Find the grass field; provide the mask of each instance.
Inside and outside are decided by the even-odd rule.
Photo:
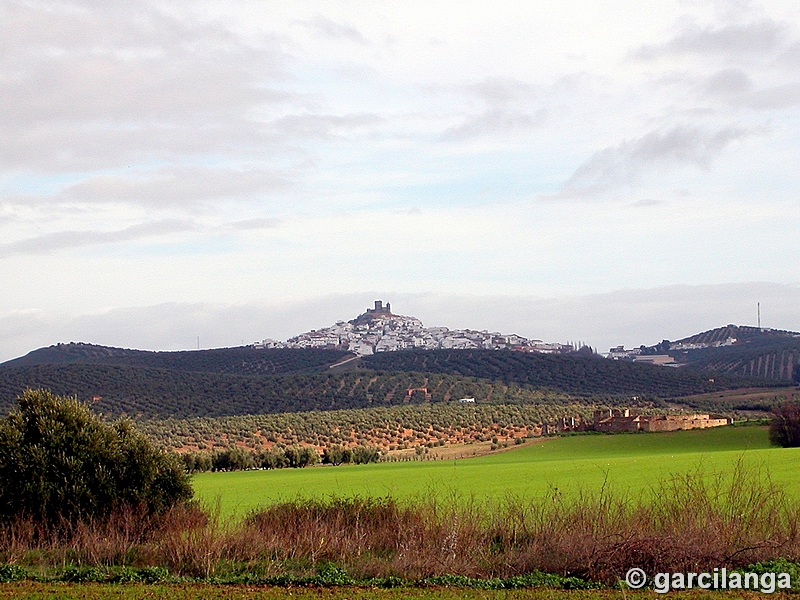
[[[400,499],[423,498],[427,496],[502,500],[509,495],[524,498],[543,496],[556,490],[560,493],[595,492],[605,486],[616,492],[636,494],[654,492],[663,479],[699,471],[709,476],[730,474],[740,461],[757,477],[768,477],[795,499],[800,499],[800,481],[796,475],[800,467],[800,449],[783,449],[770,447],[765,427],[725,427],[716,429],[650,434],[586,435],[567,436],[529,444],[508,451],[471,459],[375,464],[366,465],[198,474],[194,479],[195,495],[210,507],[218,504],[223,516],[243,515],[256,508],[284,500],[338,496],[390,496]]]
[[[609,600],[618,598],[626,600],[650,599],[657,596],[651,591],[573,591],[538,589],[493,591],[437,588],[370,589],[346,587],[334,588],[278,588],[255,586],[171,585],[157,585],[43,584],[25,582],[14,584],[0,584],[0,599],[57,600],[92,600],[96,599],[137,600],[160,598],[167,600],[277,600],[289,597],[299,600],[475,600],[550,600],[556,598],[566,598],[572,600]],[[757,593],[706,592],[695,591],[686,593],[671,592],[670,597],[696,600],[708,598],[724,598],[728,600],[742,598],[753,599],[763,597]],[[789,595],[775,593],[772,598],[783,598]]]

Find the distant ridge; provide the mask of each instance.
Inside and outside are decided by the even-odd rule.
[[[718,342],[723,342],[731,338],[739,340],[743,340],[765,335],[794,336],[800,336],[800,333],[782,330],[765,329],[749,326],[740,326],[729,324],[729,325],[702,332],[675,342],[675,344],[690,344],[703,343],[712,344]]]
[[[244,375],[299,373],[326,367],[349,355],[346,351],[317,349],[290,349],[286,348],[258,349],[249,346],[190,351],[175,351],[161,352],[127,349],[75,342],[66,344],[59,344],[35,350],[21,357],[0,364],[0,368],[47,365],[74,364],[93,364],[116,365],[184,371],[220,373]]]
[[[585,398],[678,397],[760,385],[758,381],[709,376],[701,372],[611,361],[594,355],[582,356],[547,355],[503,350],[417,350],[381,353],[353,360],[347,371],[329,370],[346,352],[326,350],[231,348],[215,350],[159,353],[80,344],[66,344],[35,351],[17,360],[0,365],[0,413],[13,408],[15,398],[27,387],[45,387],[59,394],[76,395],[105,415],[126,415],[136,418],[185,418],[385,406],[410,402],[408,389],[427,388],[426,394],[412,394],[415,402],[430,396],[433,401],[445,401],[449,398],[478,397],[487,402],[534,402],[543,395],[561,395],[561,400]]]
[[[794,381],[800,384],[800,333],[791,331],[760,328],[749,326],[728,325],[697,334],[672,343],[668,353],[680,364],[690,368],[743,377],[750,377],[778,381]]]

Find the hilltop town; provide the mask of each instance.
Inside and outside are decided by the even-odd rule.
[[[445,327],[424,327],[422,321],[414,317],[398,315],[391,312],[391,304],[376,299],[373,308],[369,308],[355,319],[348,321],[340,321],[329,327],[300,334],[283,342],[268,339],[252,344],[257,348],[311,348],[347,350],[361,356],[407,349],[501,349],[548,354],[559,354],[574,351],[573,345],[531,340],[515,334],[503,334],[486,330],[452,329]]]

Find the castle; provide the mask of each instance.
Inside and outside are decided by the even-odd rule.
[[[374,309],[367,308],[366,311],[367,314],[376,315],[384,315],[391,316],[391,306],[389,302],[387,302],[385,307],[383,307],[383,300],[375,300],[374,305]]]

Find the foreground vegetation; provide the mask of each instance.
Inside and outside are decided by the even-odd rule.
[[[40,600],[92,600],[96,599],[133,600],[160,598],[167,600],[281,600],[289,596],[297,600],[518,600],[551,600],[555,597],[573,600],[607,600],[619,598],[625,600],[652,600],[654,594],[648,590],[641,591],[577,590],[555,592],[549,589],[480,590],[435,586],[416,588],[405,587],[384,589],[343,586],[332,588],[308,587],[293,587],[288,590],[283,587],[237,585],[213,586],[198,584],[97,586],[93,584],[79,584],[57,585],[25,582],[0,586],[0,598],[24,598]],[[716,592],[693,591],[689,592],[670,592],[670,598],[689,598],[693,600],[720,599],[720,594]],[[750,592],[728,592],[724,596],[725,600],[761,598],[761,594]],[[793,596],[777,593],[771,598],[788,598]]]
[[[0,422],[0,522],[24,517],[48,526],[77,518],[103,518],[110,513],[134,507],[143,514],[158,514],[186,501],[193,495],[188,479],[176,455],[156,447],[127,422],[105,423],[75,399],[59,397],[43,390],[28,390],[18,399],[19,409]]]
[[[650,494],[632,496],[606,491],[568,496],[553,490],[543,499],[453,502],[434,497],[415,501],[400,501],[389,498],[335,498],[277,503],[238,521],[227,521],[194,507],[177,507],[165,515],[143,517],[128,511],[103,521],[75,521],[48,528],[24,519],[5,524],[0,530],[0,562],[16,566],[18,576],[75,581],[127,581],[180,577],[206,581],[258,584],[302,584],[396,586],[408,581],[419,585],[459,585],[469,587],[504,588],[544,585],[572,588],[614,584],[634,565],[651,573],[727,569],[772,568],[800,573],[796,562],[800,557],[800,506],[775,487],[754,478],[746,469],[739,469],[730,477],[709,479],[696,475],[667,480]]]
[[[176,469],[175,456],[156,449],[128,423],[105,424],[76,400],[30,390],[20,398],[20,411],[0,421],[0,468],[4,483],[0,521],[0,582],[18,582],[0,589],[0,595],[40,591],[31,581],[55,586],[44,591],[84,593],[88,582],[111,584],[147,583],[167,596],[215,594],[214,589],[186,585],[200,582],[247,586],[282,586],[278,593],[309,587],[352,590],[358,596],[447,597],[447,587],[505,592],[526,588],[569,589],[616,588],[627,569],[638,567],[649,573],[728,570],[790,573],[796,584],[800,579],[800,502],[791,489],[780,486],[767,470],[780,461],[795,482],[799,448],[768,448],[766,427],[731,427],[664,434],[582,435],[528,442],[515,450],[469,460],[304,469],[293,472],[317,479],[305,498],[297,486],[291,499],[266,501],[261,493],[259,508],[238,513],[190,502],[184,475]],[[321,494],[320,482],[331,473],[337,482],[355,473],[367,474],[373,484],[385,476],[417,486],[414,494]],[[234,476],[249,475],[276,484],[275,472],[209,474],[235,494]],[[459,487],[439,488],[422,466],[446,466]],[[542,485],[546,470],[581,482],[577,487]],[[128,598],[139,589],[124,586],[96,588]],[[506,481],[506,494],[492,489],[492,477]],[[356,456],[340,446],[334,462]],[[595,470],[600,474],[599,486],[590,483]],[[697,468],[688,472],[679,467],[693,462]],[[490,491],[488,495],[469,494],[468,490]],[[165,502],[165,491],[178,492]],[[709,457],[697,467],[697,456]],[[754,455],[762,460],[751,466]]]

